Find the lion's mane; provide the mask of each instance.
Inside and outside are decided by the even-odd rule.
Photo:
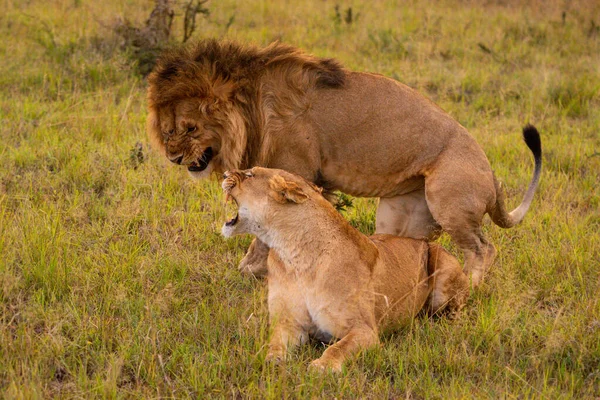
[[[200,98],[208,115],[217,107],[234,109],[235,113],[231,113],[228,136],[232,137],[223,138],[223,150],[236,153],[229,158],[236,161],[226,167],[245,168],[255,165],[264,165],[269,161],[270,135],[274,134],[278,124],[268,124],[271,120],[301,112],[307,108],[306,93],[312,90],[323,88],[338,88],[344,85],[345,71],[339,63],[332,59],[320,58],[304,53],[297,48],[279,43],[273,43],[265,48],[211,39],[188,46],[167,50],[160,57],[154,70],[149,77],[148,102],[150,113],[154,113],[152,120],[156,123],[159,109],[171,106],[180,100],[188,98]],[[155,144],[161,142],[160,129],[149,129],[151,139]]]

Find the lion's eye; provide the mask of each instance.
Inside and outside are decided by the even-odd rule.
[[[196,131],[197,129],[197,127],[195,126],[191,126],[187,128],[187,133],[192,133]]]

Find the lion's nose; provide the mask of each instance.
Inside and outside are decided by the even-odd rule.
[[[176,164],[180,165],[182,163],[183,159],[183,155],[182,155],[178,157],[173,159],[170,159],[170,161]]]

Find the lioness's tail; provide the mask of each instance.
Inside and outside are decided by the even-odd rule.
[[[509,228],[521,222],[530,206],[539,183],[542,163],[542,150],[540,136],[536,128],[531,125],[527,125],[523,130],[523,137],[527,145],[533,154],[535,162],[534,174],[527,191],[520,205],[510,213],[506,211],[504,197],[504,193],[498,181],[494,178],[496,189],[496,201],[494,207],[488,211],[490,216],[494,223],[503,228]]]

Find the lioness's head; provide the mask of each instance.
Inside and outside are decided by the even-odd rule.
[[[276,223],[280,225],[292,218],[296,224],[299,213],[303,207],[314,207],[314,202],[329,204],[321,195],[321,189],[297,175],[281,170],[255,167],[251,169],[229,171],[225,173],[222,187],[225,194],[226,202],[230,200],[234,202],[238,208],[237,214],[223,225],[222,234],[226,237],[247,233],[256,235],[260,237]],[[291,207],[295,208],[295,213],[290,214]]]

